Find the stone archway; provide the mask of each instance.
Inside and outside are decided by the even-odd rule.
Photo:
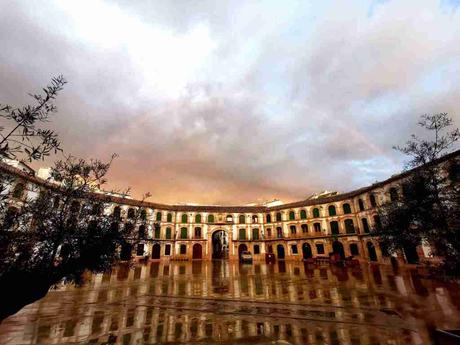
[[[222,230],[217,230],[212,233],[211,239],[212,255],[213,260],[214,259],[228,259],[229,252],[229,248],[228,235],[226,231]]]
[[[247,245],[245,244],[240,244],[238,247],[238,257],[241,261],[241,256],[242,252],[247,251],[248,249]]]
[[[377,256],[375,248],[373,243],[369,241],[368,243],[367,241],[367,246],[369,258],[370,261],[377,261]]]
[[[277,247],[277,259],[280,260],[284,260],[285,258],[285,250],[283,245],[282,244],[278,244]]]
[[[157,243],[153,245],[152,250],[152,259],[160,259],[160,254],[161,248],[160,244]]]
[[[312,258],[312,251],[311,247],[309,243],[305,242],[302,247],[303,259],[306,260]]]
[[[132,245],[127,243],[122,246],[120,256],[121,260],[130,260],[132,255]]]
[[[345,258],[345,254],[343,244],[339,241],[335,240],[332,245],[333,249],[333,253],[339,255],[341,260],[344,260]]]
[[[202,245],[198,243],[195,243],[193,246],[193,252],[192,259],[196,259],[197,260],[202,259]]]

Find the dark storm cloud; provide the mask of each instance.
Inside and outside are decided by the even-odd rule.
[[[414,128],[418,115],[429,112],[449,111],[459,123],[458,107],[459,91],[460,18],[454,7],[433,1],[375,2],[371,4],[330,2],[320,4],[242,1],[118,1],[114,2],[94,1],[6,1],[1,3],[0,102],[25,103],[25,94],[45,84],[51,76],[61,73],[70,81],[58,101],[59,113],[53,123],[62,137],[66,150],[80,156],[106,158],[113,152],[121,154],[111,173],[112,185],[133,186],[135,197],[147,190],[152,191],[154,200],[164,202],[241,203],[278,197],[286,200],[299,199],[321,189],[349,190],[385,178],[401,169],[401,157],[391,151],[391,145],[403,143]]]

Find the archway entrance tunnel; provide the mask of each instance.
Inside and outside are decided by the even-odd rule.
[[[215,259],[228,259],[229,248],[228,243],[228,234],[223,230],[216,230],[212,235],[212,258]]]

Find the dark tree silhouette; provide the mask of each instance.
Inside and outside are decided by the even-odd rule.
[[[414,135],[403,147],[396,146],[395,149],[411,157],[405,167],[413,169],[409,175],[401,181],[391,201],[381,206],[378,211],[381,221],[379,227],[375,230],[380,237],[382,247],[391,252],[401,250],[409,256],[416,246],[426,241],[433,249],[433,254],[442,258],[443,263],[442,268],[448,273],[460,273],[460,222],[459,217],[460,205],[458,172],[460,163],[456,157],[441,164],[440,159],[451,150],[460,137],[460,132],[458,128],[449,130],[453,123],[446,113],[422,116],[419,125],[433,135],[430,139],[421,139]]]
[[[0,129],[0,155],[12,158],[18,158],[19,155],[21,160],[28,161],[42,159],[47,156],[52,152],[56,153],[61,150],[58,135],[53,131],[42,126],[50,120],[50,115],[58,111],[53,102],[66,83],[65,78],[61,75],[52,79],[50,84],[43,88],[43,94],[29,94],[36,101],[36,105],[29,105],[19,108],[14,107],[10,105],[0,104],[0,118],[2,122]]]
[[[81,283],[84,271],[101,272],[109,270],[119,258],[120,248],[136,241],[133,226],[123,226],[119,218],[107,213],[107,207],[111,199],[101,190],[106,183],[106,176],[116,154],[107,162],[80,159],[70,156],[56,162],[52,169],[50,178],[46,183],[30,184],[35,190],[30,191],[27,198],[18,197],[22,192],[7,187],[12,185],[15,177],[5,173],[0,173],[0,321],[19,310],[25,305],[45,296],[50,287],[62,281]],[[37,160],[61,151],[59,138],[54,131],[40,127],[50,120],[50,115],[57,111],[54,101],[66,82],[63,76],[52,78],[51,84],[43,89],[43,94],[31,95],[38,104],[17,108],[7,105],[0,105],[0,118],[2,126],[0,130],[0,158],[19,159],[22,162]],[[139,221],[140,212],[130,220],[133,225]]]

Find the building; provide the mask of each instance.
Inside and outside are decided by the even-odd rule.
[[[363,260],[374,262],[389,262],[393,260],[382,251],[372,231],[380,222],[377,210],[379,205],[397,199],[399,183],[412,172],[408,171],[372,185],[353,191],[342,194],[328,192],[316,195],[305,200],[286,204],[270,203],[259,205],[235,206],[170,205],[142,201],[110,195],[105,195],[108,201],[105,213],[117,215],[124,223],[134,227],[138,236],[134,248],[124,248],[124,252],[140,257],[148,257],[153,260],[201,260],[222,259],[237,260],[242,251],[250,251],[253,255],[254,260],[264,260],[267,253],[273,253],[278,260],[291,260],[298,261],[314,258],[329,257],[329,253],[335,253],[343,258],[351,256]],[[11,185],[13,200],[28,197],[42,188],[53,187],[44,180],[1,162],[0,171],[15,177],[15,182]],[[418,248],[413,248],[409,254],[393,255],[394,259],[415,262],[419,260],[431,260],[430,247],[423,245]],[[459,161],[460,151],[456,151],[440,159],[436,164],[444,165]]]

